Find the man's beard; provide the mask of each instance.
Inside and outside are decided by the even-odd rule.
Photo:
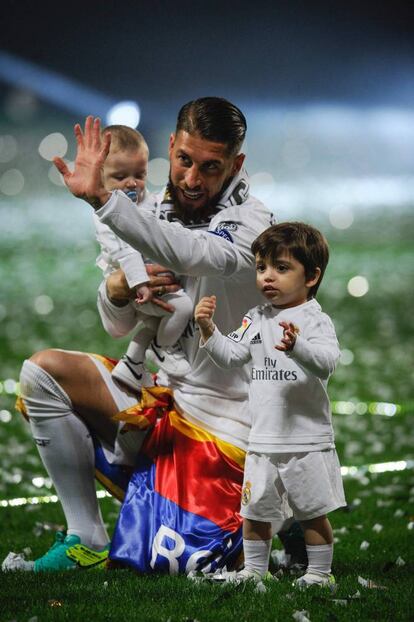
[[[169,180],[166,189],[174,205],[174,210],[180,220],[185,224],[195,224],[204,222],[219,211],[217,205],[221,197],[231,182],[233,178],[229,177],[224,183],[219,192],[208,200],[204,206],[195,209],[181,204],[179,196],[169,174]]]

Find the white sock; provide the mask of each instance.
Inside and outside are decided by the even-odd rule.
[[[94,476],[94,449],[90,433],[86,426],[74,413],[70,398],[55,380],[39,366],[30,361],[24,361],[20,378],[21,394],[29,416],[31,429],[43,463],[53,482],[67,521],[68,534],[75,534],[79,536],[82,543],[93,548],[102,548],[108,543],[109,537],[104,525],[96,495]]]
[[[243,539],[243,543],[245,564],[245,569],[256,572],[262,576],[266,573],[268,569],[272,540],[249,540]]]
[[[333,556],[333,542],[332,544],[318,545],[306,545],[306,549],[308,557],[308,563],[307,572],[315,572],[325,574],[331,574],[331,567]]]

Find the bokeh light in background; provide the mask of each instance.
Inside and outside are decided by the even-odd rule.
[[[169,166],[169,160],[163,158],[154,158],[149,161],[148,168],[148,182],[156,187],[163,186],[168,178],[170,164]]]
[[[347,288],[350,295],[356,297],[362,297],[368,292],[369,288],[369,284],[367,279],[363,276],[358,275],[351,278],[348,283]]]
[[[48,135],[41,141],[38,149],[39,153],[43,158],[47,160],[52,161],[55,156],[61,157],[65,156],[68,148],[68,144],[66,138],[60,132],[55,132]]]
[[[0,178],[0,192],[10,197],[18,195],[22,191],[25,182],[24,177],[20,170],[16,169],[9,169],[2,174]]]
[[[125,102],[120,102],[111,107],[107,114],[106,119],[107,125],[113,125],[120,124],[128,126],[132,128],[137,128],[140,121],[141,113],[138,104],[132,101],[123,101]]]

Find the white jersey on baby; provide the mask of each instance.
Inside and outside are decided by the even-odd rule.
[[[109,227],[101,222],[94,212],[93,219],[95,228],[96,238],[100,246],[100,253],[96,260],[96,264],[102,271],[105,278],[117,269],[122,269],[124,273],[129,287],[132,288],[147,282],[148,278],[144,260],[140,252],[133,248],[113,233]],[[140,205],[135,204],[138,209],[142,209]]]
[[[320,451],[334,447],[334,436],[331,419],[331,412],[327,388],[328,378],[333,372],[340,355],[339,347],[332,322],[314,298],[302,304],[288,309],[278,309],[267,303],[254,308],[246,314],[239,329],[224,337],[217,328],[201,349],[207,351],[216,364],[225,368],[245,364],[251,360],[251,380],[249,400],[252,426],[249,438],[249,451],[274,453]],[[286,353],[274,348],[281,343],[283,332],[280,322],[292,322],[299,332],[293,350]]]
[[[101,222],[110,226],[116,234],[147,257],[181,275],[184,289],[195,304],[204,296],[215,294],[218,300],[216,315],[217,324],[223,332],[228,332],[242,319],[242,310],[260,302],[255,284],[254,259],[250,248],[253,241],[260,233],[272,224],[272,215],[262,203],[249,195],[249,186],[245,172],[241,171],[232,181],[221,198],[213,213],[206,221],[189,223],[184,227],[178,218],[171,200],[165,200],[164,193],[150,196],[137,208],[121,191],[113,192],[108,202],[96,212]],[[171,384],[177,405],[185,412],[187,417],[219,437],[245,449],[250,426],[248,408],[249,368],[242,368],[223,371],[216,367],[205,352],[198,347],[199,335],[193,319],[188,325],[180,341],[191,367],[191,372],[183,378],[172,378]],[[108,330],[123,334],[128,325],[131,330],[136,322],[133,304],[120,308],[110,304],[105,289],[101,287],[99,304],[101,316]]]

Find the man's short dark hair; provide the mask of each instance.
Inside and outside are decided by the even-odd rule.
[[[228,155],[236,155],[239,151],[244,140],[247,128],[246,120],[239,108],[224,98],[214,97],[204,97],[189,102],[180,109],[177,120],[176,133],[181,130],[187,132],[191,135],[198,135],[202,138],[214,142],[221,143],[227,145]]]
[[[283,252],[293,257],[304,266],[306,280],[312,279],[316,273],[316,268],[320,269],[321,273],[317,283],[309,290],[309,298],[315,296],[323,277],[329,258],[329,250],[327,241],[320,231],[311,226],[301,222],[285,222],[271,226],[255,239],[251,247],[253,254],[263,260],[268,261],[271,265],[275,265]]]

